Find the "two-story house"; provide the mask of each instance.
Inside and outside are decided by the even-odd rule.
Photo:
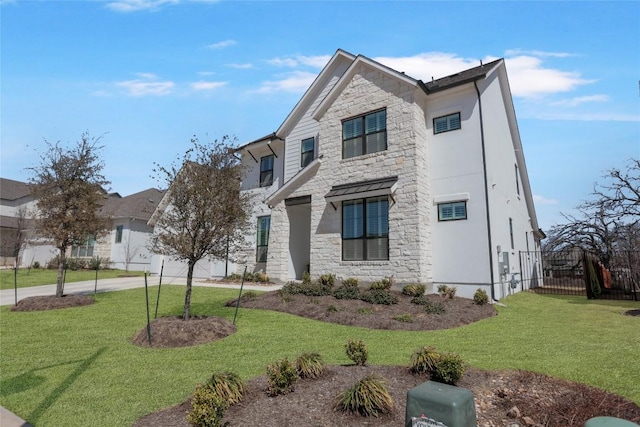
[[[241,188],[257,198],[250,244],[241,263],[266,272],[272,280],[286,281],[301,278],[306,270],[313,276],[331,272],[341,278],[354,277],[366,282],[393,276],[398,284],[409,283],[456,286],[460,296],[470,296],[481,287],[496,300],[512,291],[511,280],[519,278],[519,252],[538,250],[543,233],[539,231],[504,60],[496,60],[444,78],[423,82],[366,57],[338,50],[278,129],[269,135],[238,148],[248,172]]]

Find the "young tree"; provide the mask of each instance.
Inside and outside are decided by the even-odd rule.
[[[90,137],[88,133],[83,133],[74,146],[66,147],[57,142],[51,143],[45,140],[48,149],[40,155],[40,164],[27,169],[31,172],[29,184],[36,203],[37,212],[36,219],[37,228],[41,235],[53,239],[59,252],[56,297],[63,297],[63,274],[67,250],[74,245],[82,244],[91,236],[97,238],[108,230],[109,224],[107,218],[100,215],[99,211],[105,199],[105,187],[110,184],[101,173],[105,165],[97,153],[104,147],[98,144],[101,138]]]
[[[183,319],[188,320],[190,316],[190,307],[193,273],[196,263],[206,257],[217,259],[225,259],[228,243],[231,253],[243,243],[243,231],[247,226],[250,213],[249,196],[240,192],[240,183],[243,173],[241,164],[235,156],[231,144],[232,140],[225,135],[220,141],[215,140],[211,145],[202,144],[195,136],[191,139],[192,146],[184,155],[179,165],[173,164],[169,167],[156,166],[154,173],[168,188],[163,204],[164,210],[158,218],[152,219],[155,223],[155,231],[152,246],[153,250],[179,260],[186,261],[188,266]]]

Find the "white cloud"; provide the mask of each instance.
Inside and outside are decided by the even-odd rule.
[[[326,65],[329,60],[330,60],[331,56],[327,55],[315,56],[308,56],[298,55],[293,57],[279,58],[275,58],[268,61],[267,62],[272,65],[280,67],[286,67],[295,68],[301,66],[308,66],[320,69]]]
[[[223,41],[211,44],[207,46],[210,49],[218,50],[219,49],[223,49],[234,45],[238,42],[234,40],[225,40]]]
[[[640,122],[640,114],[609,113],[605,112],[603,113],[567,113],[550,112],[546,113],[541,113],[533,116],[533,118],[544,120],[580,121],[601,121],[624,122]]]
[[[238,69],[250,69],[254,68],[254,65],[250,63],[246,63],[242,64],[233,63],[231,64],[226,64],[227,67]]]
[[[523,55],[539,57],[546,57],[563,58],[575,56],[579,56],[580,55],[570,53],[560,52],[550,52],[535,50],[513,49],[505,51],[505,56],[518,56]]]
[[[227,82],[221,82],[201,81],[197,81],[199,82],[194,82],[190,84],[191,88],[194,90],[198,91],[213,90],[226,85],[229,83]]]
[[[533,199],[536,204],[547,205],[553,205],[558,204],[558,200],[551,198],[547,198],[543,196],[533,194]]]
[[[106,6],[109,9],[118,12],[125,12],[123,13],[158,9],[163,6],[168,5],[175,5],[186,1],[204,3],[214,3],[219,0],[117,0],[108,2]]]
[[[551,105],[571,107],[575,107],[586,103],[599,102],[604,102],[609,100],[608,95],[601,94],[599,95],[592,95],[576,97],[568,99],[556,101],[549,104]]]
[[[316,73],[297,71],[289,73],[282,80],[265,81],[257,91],[259,93],[270,93],[282,91],[289,92],[294,92],[298,93],[303,92],[308,88],[315,79],[317,75]]]
[[[144,96],[163,96],[172,93],[175,86],[175,83],[171,81],[158,81],[156,75],[149,73],[139,73],[140,80],[138,79],[116,82],[116,86],[121,87],[126,89],[129,96],[139,97]]]

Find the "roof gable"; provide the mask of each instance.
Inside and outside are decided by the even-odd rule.
[[[163,197],[164,191],[153,188],[152,188],[124,197],[109,197],[106,202],[103,209],[105,211],[114,218],[132,218],[148,220],[156,209]]]
[[[13,201],[25,197],[32,195],[28,185],[28,184],[23,182],[4,178],[0,178],[0,199]]]

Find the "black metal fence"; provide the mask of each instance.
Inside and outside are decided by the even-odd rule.
[[[520,264],[522,288],[545,294],[577,295],[584,296],[590,299],[596,298],[605,299],[623,299],[640,300],[640,251],[622,251],[611,253],[605,261],[594,255],[579,249],[572,250],[532,252],[520,252]]]

